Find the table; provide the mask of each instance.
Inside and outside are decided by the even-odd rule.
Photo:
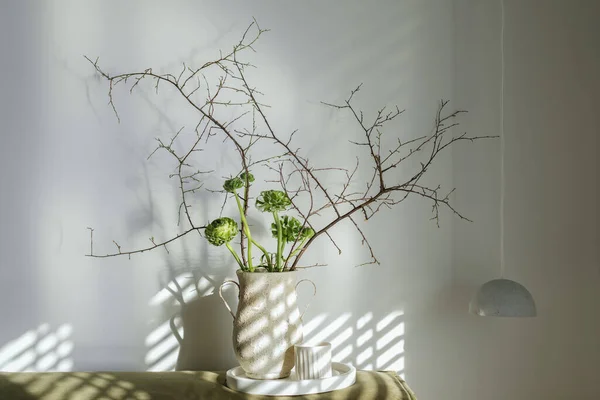
[[[348,388],[332,392],[311,395],[287,397],[250,395],[233,391],[225,386],[225,372],[195,371],[180,371],[176,372],[84,372],[0,373],[0,399],[21,400],[169,400],[224,399],[230,400],[247,399],[316,399],[405,400],[416,400],[414,394],[402,379],[394,372],[357,371],[357,382]]]

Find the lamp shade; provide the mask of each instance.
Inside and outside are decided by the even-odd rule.
[[[481,316],[504,317],[535,317],[537,313],[535,303],[531,294],[524,286],[514,281],[506,279],[494,279],[483,284],[470,302],[469,307],[470,313]]]

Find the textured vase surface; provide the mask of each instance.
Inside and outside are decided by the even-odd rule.
[[[296,272],[282,272],[278,273],[258,272],[243,272],[238,269],[237,274],[239,282],[239,305],[234,317],[233,330],[233,341],[234,351],[238,361],[248,377],[256,379],[276,379],[288,377],[295,361],[294,345],[302,342],[303,338],[301,316],[297,305],[296,282]]]

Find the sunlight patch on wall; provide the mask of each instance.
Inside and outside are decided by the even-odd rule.
[[[195,297],[199,296],[201,297],[210,294],[214,289],[213,285],[204,277],[200,278],[196,286],[190,282],[193,278],[189,273],[185,273],[178,276],[169,282],[166,287],[157,292],[149,301],[149,306],[159,306],[168,301],[178,300],[174,293],[175,293],[182,298],[184,302],[189,301]]]
[[[304,328],[304,333],[307,338],[310,337],[310,340],[314,342],[329,341],[334,337],[337,336],[351,317],[351,313],[344,313],[338,317],[327,326],[321,328],[317,330],[315,326],[311,326],[311,323],[307,324]],[[335,348],[337,343],[339,345],[339,340],[332,343],[332,348]],[[323,316],[323,321],[327,316],[325,313]]]
[[[72,325],[68,324],[63,324],[53,331],[49,324],[45,323],[34,329],[27,331],[19,337],[7,343],[0,348],[0,371],[15,372],[36,372],[59,371],[71,371],[73,367],[73,360],[71,357],[74,345],[71,339],[72,331]]]
[[[145,343],[147,350],[145,357],[145,363],[147,367],[147,371],[174,371],[176,367],[178,354],[180,345],[176,335],[183,338],[183,329],[179,322],[179,319],[173,317],[163,322],[146,336]]]
[[[313,342],[327,341],[332,343],[333,359],[339,362],[350,363],[358,369],[371,370],[388,370],[398,372],[403,379],[405,375],[404,344],[404,336],[405,330],[403,312],[395,311],[385,315],[377,321],[373,312],[368,312],[356,318],[353,324],[352,313],[345,313],[326,324],[328,314],[318,314],[304,325],[305,340]]]
[[[396,371],[405,379],[404,338],[405,333],[404,314],[401,310],[383,314],[368,312],[361,315],[354,315],[350,312],[345,312],[339,315],[320,313],[304,322],[304,341],[317,342],[331,342],[334,361],[353,364],[357,369],[370,370],[383,370]],[[187,307],[195,298],[209,295],[214,292],[214,284],[211,276],[192,278],[187,274],[181,274],[168,283],[150,299],[149,304],[168,311],[146,337],[145,342],[147,349],[145,360],[148,371],[168,371],[177,369],[180,347],[184,335],[179,316],[181,308]],[[202,353],[203,358],[209,356]]]

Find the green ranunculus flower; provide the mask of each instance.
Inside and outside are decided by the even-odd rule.
[[[273,190],[262,191],[256,201],[256,206],[260,211],[265,212],[273,212],[284,211],[291,205],[291,201],[285,192],[281,191]]]
[[[205,229],[205,236],[208,241],[213,245],[220,246],[231,241],[238,233],[238,226],[236,222],[232,219],[227,217],[223,217],[215,220],[210,223]]]
[[[300,237],[300,233],[302,229],[301,223],[295,218],[287,216],[283,216],[280,220],[282,229],[282,240],[285,242],[294,242]],[[278,238],[277,229],[277,224],[272,222],[271,226],[272,230],[272,234],[274,238]]]
[[[244,181],[238,177],[226,180],[223,186],[224,190],[230,193],[232,193],[241,188],[244,187]]]
[[[244,172],[240,174],[240,178],[243,182],[245,186],[246,183],[246,172]],[[251,183],[255,181],[253,174],[249,173],[248,174],[248,183]]]

